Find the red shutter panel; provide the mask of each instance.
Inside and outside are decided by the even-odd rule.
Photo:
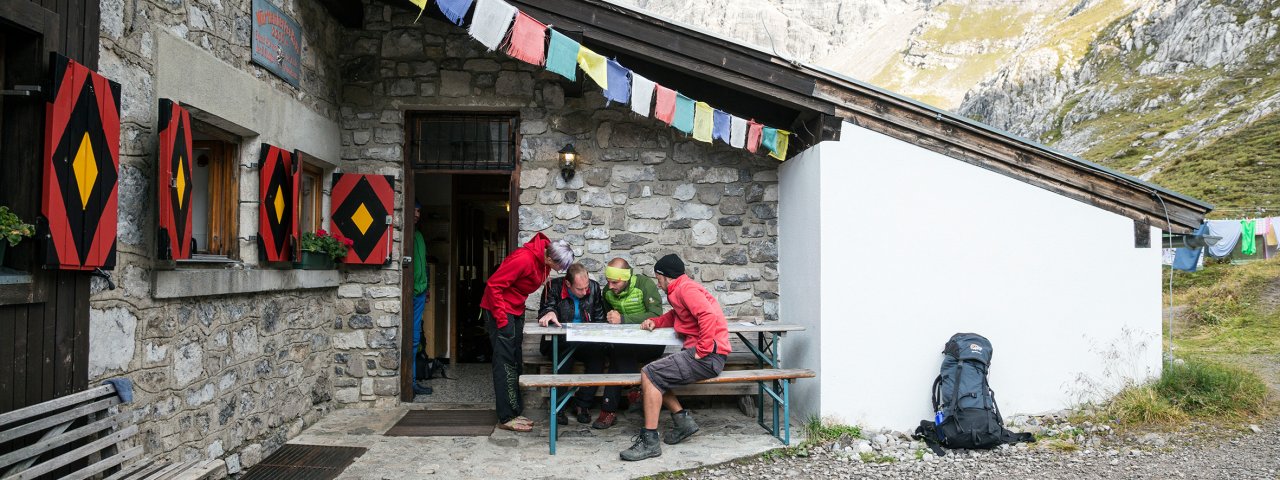
[[[297,213],[297,195],[299,188],[301,170],[295,154],[278,147],[263,143],[260,155],[260,201],[259,216],[260,220],[259,243],[263,262],[286,262],[293,259],[297,244],[298,230]]]
[[[161,259],[187,259],[191,257],[192,217],[191,205],[192,195],[191,158],[192,146],[190,114],[176,102],[161,98],[159,110],[159,145],[157,187],[159,214],[158,226],[159,230],[159,254]]]
[[[51,87],[47,97],[41,211],[48,229],[45,264],[52,268],[72,270],[112,269],[115,263],[117,222],[120,121],[120,86],[70,59],[54,53],[52,57]]]
[[[390,261],[392,234],[391,216],[393,211],[395,177],[391,176],[334,173],[331,195],[331,227],[354,242],[343,262],[353,264],[383,264]]]

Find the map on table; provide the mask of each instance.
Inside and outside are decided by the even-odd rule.
[[[675,332],[673,328],[658,328],[651,331],[641,329],[638,324],[625,324],[579,323],[577,324],[565,324],[567,341],[615,343],[632,344],[667,345],[682,346],[683,342]]]

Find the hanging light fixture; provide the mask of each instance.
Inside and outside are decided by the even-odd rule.
[[[559,152],[559,157],[562,177],[567,184],[576,174],[576,167],[578,160],[578,154],[574,148],[573,143],[568,143]]]

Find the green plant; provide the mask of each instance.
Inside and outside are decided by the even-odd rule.
[[[1159,394],[1151,385],[1129,386],[1116,395],[1108,406],[1107,413],[1123,424],[1168,425],[1184,421],[1188,418],[1185,413]]]
[[[355,242],[336,233],[331,235],[323,229],[319,229],[316,233],[308,232],[303,234],[301,240],[301,250],[305,252],[312,252],[326,255],[336,260],[346,256],[348,250]]]
[[[861,460],[865,463],[892,463],[897,461],[896,457],[870,452],[864,452],[859,455]]]
[[[1191,358],[1165,369],[1160,379],[1154,386],[1155,390],[1171,403],[1189,414],[1210,417],[1238,417],[1262,413],[1268,387],[1256,374],[1241,368]]]
[[[10,246],[15,246],[24,238],[31,237],[34,233],[34,227],[30,224],[23,223],[21,219],[6,206],[0,206],[0,239],[6,240]]]

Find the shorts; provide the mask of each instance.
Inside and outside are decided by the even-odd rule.
[[[712,353],[701,359],[696,358],[694,348],[688,348],[676,353],[656,360],[646,365],[642,370],[659,391],[666,393],[674,386],[689,384],[718,376],[725,366],[726,355],[716,353]]]

